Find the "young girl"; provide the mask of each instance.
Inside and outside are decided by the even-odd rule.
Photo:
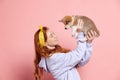
[[[81,42],[80,39],[83,38],[84,38],[84,33],[82,32],[78,29],[78,33],[79,33],[77,40],[77,42],[78,44],[76,49],[71,51],[63,48],[59,45],[58,46],[58,41],[56,36],[51,30],[46,27],[42,27],[42,25],[39,30],[35,33],[34,37],[35,51],[35,61],[34,59],[35,70],[34,77],[35,75],[35,80],[43,80],[43,71],[50,72],[53,76],[55,80],[81,80],[78,71],[77,73],[76,65],[77,67],[85,65],[89,60],[92,52],[92,45],[91,43],[92,41],[95,37],[95,32],[93,31],[90,32],[88,36],[86,36],[88,40],[85,42]]]

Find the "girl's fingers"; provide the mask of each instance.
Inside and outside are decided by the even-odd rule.
[[[91,38],[92,36],[92,35],[89,31],[88,33],[88,37]]]
[[[82,19],[80,19],[79,25],[82,26],[83,26],[84,23]]]
[[[89,31],[87,36],[86,36],[88,40],[93,40],[95,38],[96,32],[91,30],[90,33]]]
[[[94,36],[95,34],[93,30],[91,30],[91,35]]]
[[[90,39],[88,35],[87,34],[86,37],[89,41]]]
[[[84,23],[82,19],[81,21],[81,25],[83,28]]]
[[[95,32],[97,31],[94,31],[95,36],[99,35]]]

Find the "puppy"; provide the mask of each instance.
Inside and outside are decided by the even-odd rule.
[[[89,37],[88,32],[90,32],[92,30],[96,32],[96,37],[99,37],[100,35],[99,31],[94,23],[91,19],[86,16],[81,16],[77,15],[73,16],[75,15],[71,16],[66,16],[62,19],[58,21],[61,22],[65,25],[65,29],[68,30],[66,29],[72,28],[72,36],[76,38],[77,38],[78,34],[76,30],[78,29],[76,28],[80,28],[83,33],[84,31],[85,36],[88,35]],[[84,39],[80,41],[85,41],[88,39],[84,38]]]

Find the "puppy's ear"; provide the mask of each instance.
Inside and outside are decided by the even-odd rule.
[[[63,22],[63,20],[59,20],[59,22]]]

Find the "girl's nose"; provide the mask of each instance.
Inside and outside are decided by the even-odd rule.
[[[55,33],[53,36],[56,37]]]

